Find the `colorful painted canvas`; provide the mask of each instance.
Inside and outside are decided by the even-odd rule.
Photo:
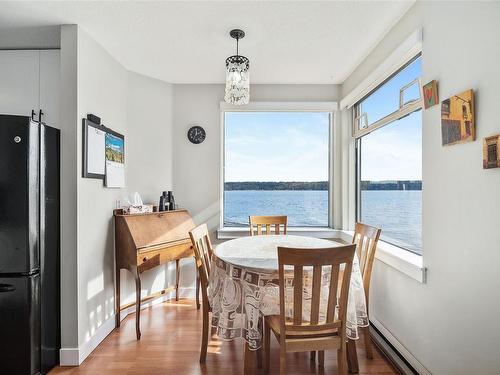
[[[125,187],[125,172],[124,139],[123,135],[112,131],[108,129],[105,140],[106,170],[105,183],[106,187],[115,188],[121,188]]]
[[[476,140],[475,139],[475,127],[474,104],[474,94],[472,88],[443,101],[441,105],[441,117],[442,139],[442,145],[452,145]]]
[[[495,136],[486,137],[483,142],[483,168],[485,169],[496,168],[500,168],[500,135],[493,135]]]
[[[427,109],[439,103],[437,81],[433,80],[432,81],[423,86],[424,107]]]
[[[106,133],[105,144],[106,160],[120,163],[124,163],[124,139],[109,133]]]

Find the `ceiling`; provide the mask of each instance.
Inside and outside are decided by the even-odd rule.
[[[229,1],[223,2],[201,1],[160,2],[138,1],[127,2],[105,1],[70,1],[42,2],[0,2],[0,28],[41,26],[65,24],[77,24],[99,43],[127,69],[172,83],[224,83],[224,62],[226,57],[235,53],[235,42],[227,35],[232,28],[242,28],[247,35],[240,43],[240,53],[250,58],[252,83],[316,83],[323,84],[342,83],[353,70],[409,8],[414,1],[279,1]]]

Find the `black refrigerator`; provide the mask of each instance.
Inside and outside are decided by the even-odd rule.
[[[60,138],[59,130],[33,120],[29,117],[6,115],[0,115],[0,374],[44,374],[59,363],[60,335]]]

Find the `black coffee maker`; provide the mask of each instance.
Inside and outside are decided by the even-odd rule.
[[[175,200],[172,191],[163,191],[159,201],[159,211],[164,211],[175,210]]]

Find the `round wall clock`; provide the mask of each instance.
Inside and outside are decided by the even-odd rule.
[[[187,135],[190,142],[194,144],[199,144],[203,142],[205,140],[206,136],[206,132],[204,128],[200,126],[192,126],[188,131]]]

